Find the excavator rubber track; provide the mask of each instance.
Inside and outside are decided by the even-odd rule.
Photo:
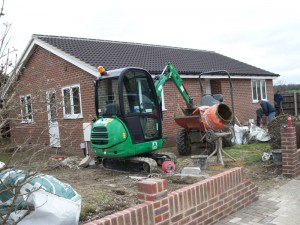
[[[118,159],[106,158],[102,159],[102,164],[103,168],[110,170],[120,171],[127,172],[135,172],[150,173],[155,169],[157,168],[157,163],[154,159],[146,157],[130,157],[128,158],[122,158]]]

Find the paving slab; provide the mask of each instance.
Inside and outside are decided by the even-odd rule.
[[[296,225],[300,224],[300,177],[297,177],[286,184],[262,197],[260,197],[258,201],[254,202],[241,210],[236,212],[224,219],[215,224],[216,225],[278,225]]]

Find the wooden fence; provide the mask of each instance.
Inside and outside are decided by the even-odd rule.
[[[300,93],[284,93],[286,94],[282,94],[283,98],[282,108],[284,113],[285,114],[289,114],[297,116],[300,111]]]

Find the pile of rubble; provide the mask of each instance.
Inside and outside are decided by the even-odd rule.
[[[271,147],[274,149],[280,149],[281,147],[281,140],[280,131],[281,127],[286,126],[287,126],[287,121],[288,115],[279,115],[269,123],[267,129],[268,127],[268,132],[271,139],[270,140]]]
[[[47,166],[53,169],[56,168],[56,169],[61,168],[69,168],[73,170],[75,170],[80,169],[79,165],[82,159],[83,158],[81,158],[77,156],[71,156],[66,158],[64,157],[51,157],[51,160],[48,161],[48,165]]]

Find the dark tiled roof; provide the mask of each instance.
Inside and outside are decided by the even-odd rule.
[[[126,67],[139,67],[144,69],[153,74],[161,73],[166,63],[170,62],[173,64],[180,74],[198,74],[205,71],[214,70],[227,70],[233,75],[278,76],[278,75],[225,56],[212,51],[207,51],[172,47],[133,43],[81,38],[55,36],[41,35],[32,35],[35,37],[57,48],[82,61],[96,68],[101,65],[105,67],[108,70]]]

